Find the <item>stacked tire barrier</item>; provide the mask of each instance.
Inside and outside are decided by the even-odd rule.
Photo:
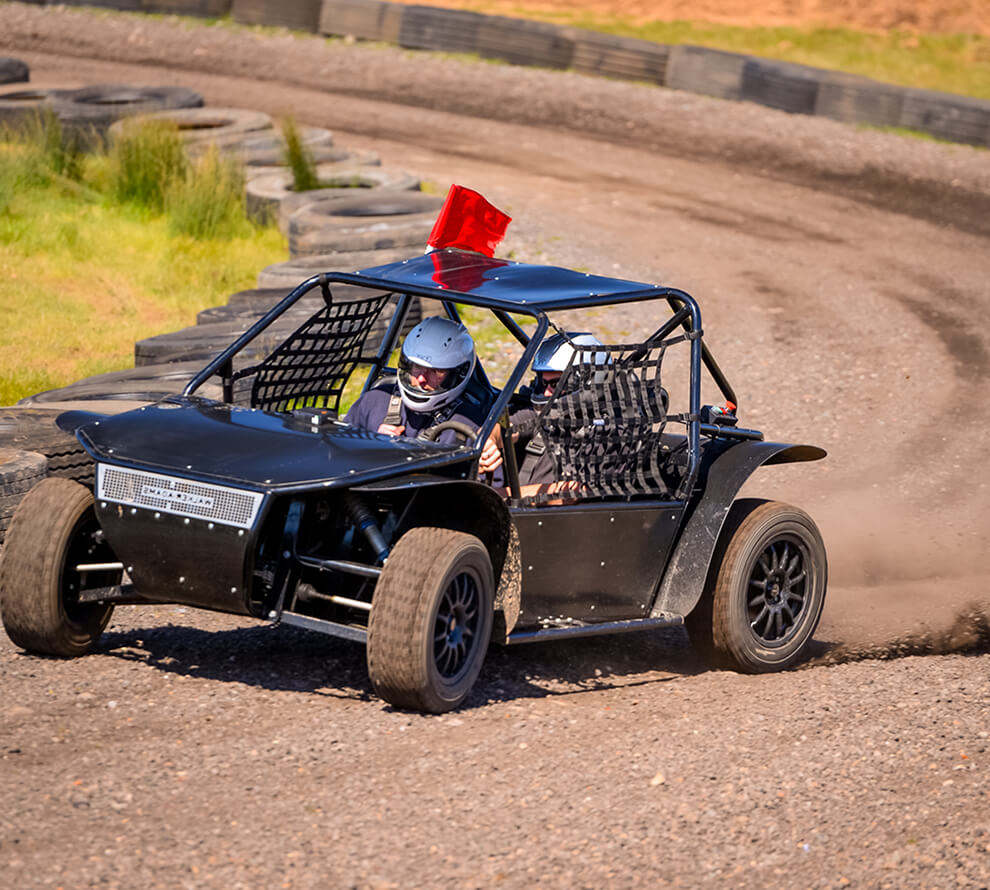
[[[47,474],[65,477],[92,485],[94,472],[92,460],[74,435],[59,428],[55,422],[60,410],[41,407],[15,407],[0,408],[0,445],[7,450],[40,452],[47,460]]]
[[[203,98],[197,93],[184,87],[168,86],[135,86],[112,84],[103,84],[76,89],[15,90],[0,93],[0,123],[16,124],[32,115],[49,110],[57,117],[65,132],[73,134],[86,143],[97,142],[105,137],[113,124],[127,117],[169,109],[182,109],[195,108],[203,105]]]
[[[321,34],[397,44],[403,48],[470,53],[515,64],[575,70],[581,73],[640,81],[734,101],[749,101],[792,113],[811,114],[845,122],[918,130],[944,140],[990,147],[990,101],[886,84],[863,77],[690,45],[667,46],[644,40],[614,36],[562,26],[464,11],[370,0],[323,0],[317,28]],[[256,7],[267,3],[273,20],[279,16],[280,0],[252,0]]]

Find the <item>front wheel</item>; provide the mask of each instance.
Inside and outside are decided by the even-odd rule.
[[[711,648],[718,662],[750,674],[785,669],[800,660],[820,620],[827,584],[827,558],[820,532],[810,516],[795,507],[774,501],[742,500],[735,503],[725,525],[728,536],[717,565],[713,566],[705,596],[710,599],[699,605],[699,618],[711,617]]]
[[[493,619],[494,583],[490,556],[477,537],[444,528],[414,528],[401,537],[391,552],[375,589],[368,626],[367,657],[369,675],[376,694],[397,707],[440,713],[458,707],[468,695],[480,671],[490,639]]]
[[[116,560],[95,517],[92,493],[81,484],[64,478],[49,477],[30,490],[17,507],[6,535],[0,569],[0,613],[5,630],[13,643],[31,653],[60,656],[76,656],[84,654],[94,646],[112,614],[113,605],[97,602],[80,602],[80,595],[85,589],[109,587],[120,583],[121,571],[117,569],[79,570],[78,566],[114,564]]]

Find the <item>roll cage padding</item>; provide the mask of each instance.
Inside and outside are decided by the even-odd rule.
[[[654,596],[651,617],[670,615],[685,616],[693,610],[703,594],[718,539],[730,508],[741,487],[760,465],[820,460],[827,452],[816,446],[754,441],[740,441],[731,444],[711,442],[711,460],[703,459],[697,486],[685,522]]]

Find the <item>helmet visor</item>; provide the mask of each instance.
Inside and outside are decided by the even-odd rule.
[[[410,360],[404,353],[399,356],[398,369],[398,377],[402,386],[412,398],[420,397],[425,399],[449,392],[461,384],[471,370],[471,361],[466,361],[453,368],[431,368]]]

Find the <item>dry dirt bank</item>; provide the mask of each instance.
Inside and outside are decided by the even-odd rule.
[[[17,886],[502,886],[985,887],[990,885],[990,656],[976,629],[968,639],[983,653],[857,661],[758,678],[702,670],[678,632],[494,652],[467,709],[439,720],[394,713],[370,697],[360,648],[217,616],[163,608],[120,610],[101,653],[73,663],[27,658],[0,640],[0,861]],[[839,125],[631,85],[295,38],[7,4],[0,7],[0,48],[29,62],[38,84],[120,81],[192,85],[211,102],[294,113],[443,186],[453,180],[474,186],[515,216],[506,247],[517,256],[673,282],[700,296],[712,345],[741,395],[743,417],[778,439],[819,442],[831,452],[821,465],[764,470],[754,490],[803,504],[822,522],[832,561],[830,600],[819,636],[823,657],[838,644],[883,655],[906,651],[891,639],[925,625],[946,629],[967,600],[987,601],[986,430],[978,408],[988,400],[988,233],[979,209],[989,193],[986,153],[852,131]],[[869,190],[855,177],[880,169]]]

